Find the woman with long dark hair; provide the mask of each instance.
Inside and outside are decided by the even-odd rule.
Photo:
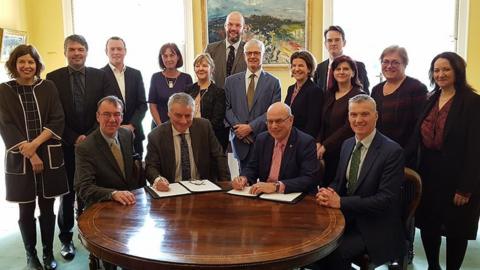
[[[447,270],[460,269],[462,264],[469,240],[476,239],[480,212],[480,173],[478,163],[478,156],[480,152],[480,98],[468,84],[466,78],[466,63],[460,56],[452,52],[445,52],[433,57],[429,72],[431,82],[435,87],[428,99],[426,107],[419,119],[416,130],[418,161],[418,170],[422,178],[423,186],[421,201],[416,213],[416,226],[420,229],[421,237],[430,269],[440,269],[439,258],[439,252],[442,236],[446,237],[447,250],[446,255]]]

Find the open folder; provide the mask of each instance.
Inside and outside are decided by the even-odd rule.
[[[169,191],[156,191],[153,187],[149,186],[145,186],[145,190],[155,199],[167,197],[171,197],[176,196],[202,192],[220,191],[222,190],[219,186],[212,182],[208,180],[192,180],[190,181],[181,181],[177,183],[173,183],[169,184]]]
[[[274,201],[287,203],[291,203],[293,204],[299,201],[303,198],[303,193],[299,192],[295,193],[284,194],[280,193],[275,193],[267,194],[263,193],[259,195],[251,194],[250,192],[251,186],[247,186],[249,187],[245,187],[242,191],[232,189],[226,193],[228,194],[247,197],[257,198]]]

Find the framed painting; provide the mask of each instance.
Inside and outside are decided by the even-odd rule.
[[[311,36],[309,32],[311,28],[309,12],[310,12],[310,0],[202,0],[202,20],[205,24],[203,35],[203,48],[209,43],[225,39],[224,23],[228,14],[233,11],[238,11],[243,14],[245,21],[244,33],[242,38],[245,42],[252,38],[256,38],[265,43],[265,52],[264,63],[271,67],[278,66],[288,66],[290,55],[295,51],[302,49],[308,49]]]
[[[0,28],[0,62],[6,62],[8,59],[10,55],[11,51],[21,44],[26,44],[27,34],[26,32],[6,29],[2,28]]]

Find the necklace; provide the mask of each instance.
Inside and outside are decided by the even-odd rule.
[[[174,88],[175,85],[178,78],[179,77],[172,79],[174,78],[168,78],[165,76],[164,78],[166,83],[169,89],[170,87],[170,89]]]

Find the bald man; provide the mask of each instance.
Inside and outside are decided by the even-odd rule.
[[[319,163],[316,157],[315,143],[313,138],[309,135],[293,127],[293,116],[289,106],[281,102],[277,102],[268,107],[266,119],[268,131],[260,134],[255,141],[253,153],[252,157],[245,170],[242,171],[240,176],[236,177],[232,182],[232,187],[238,190],[242,190],[245,186],[252,185],[251,193],[255,194],[264,193],[273,193],[312,192],[318,183]]]
[[[233,74],[245,71],[246,69],[246,63],[243,55],[245,42],[242,39],[245,21],[243,16],[240,12],[234,11],[227,16],[224,26],[225,30],[225,40],[218,41],[207,45],[205,52],[210,54],[215,63],[214,76],[215,85],[223,89],[225,82],[225,78]]]

